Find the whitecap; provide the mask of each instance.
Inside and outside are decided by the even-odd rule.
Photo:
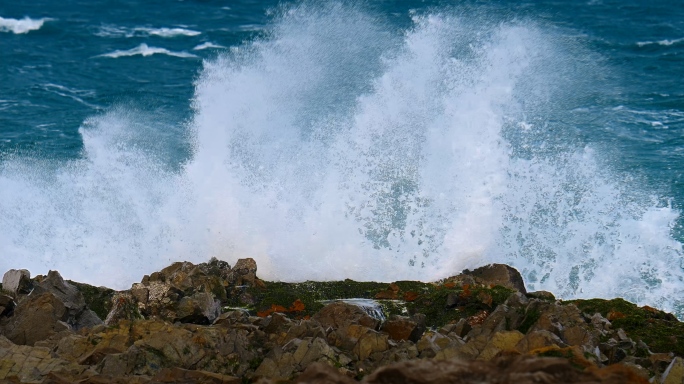
[[[221,45],[215,44],[211,42],[205,42],[193,48],[193,50],[197,50],[214,49],[225,49],[226,47]]]
[[[678,39],[671,39],[673,40],[666,39],[657,41],[653,41],[637,42],[637,46],[642,47],[650,45],[654,45],[669,46],[680,43],[684,42],[684,38],[680,38]]]
[[[171,51],[164,48],[155,47],[151,47],[144,43],[134,48],[127,50],[117,50],[113,52],[108,53],[97,56],[98,57],[106,57],[115,58],[131,56],[140,55],[144,57],[150,56],[156,54],[164,54],[170,56],[185,58],[196,58],[197,56],[193,54],[182,51],[178,52]]]
[[[24,17],[23,19],[18,19],[6,18],[0,17],[0,32],[11,32],[17,34],[24,34],[30,31],[40,29],[46,21],[50,21],[55,19],[50,18],[32,19],[28,17]]]
[[[164,27],[157,28],[149,27],[141,27],[129,28],[113,25],[102,25],[95,34],[96,35],[102,37],[110,37],[117,38],[124,37],[128,38],[135,37],[143,37],[156,36],[166,38],[178,37],[181,36],[192,37],[200,35],[200,31],[177,27],[172,28]]]
[[[133,29],[134,31],[143,33],[154,36],[166,37],[185,36],[196,36],[201,34],[201,32],[193,30],[181,28],[150,28],[141,27]]]

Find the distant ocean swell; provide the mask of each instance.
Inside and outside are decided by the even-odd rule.
[[[520,269],[530,290],[546,289],[565,297],[620,297],[683,314],[682,245],[669,234],[679,213],[626,177],[611,171],[603,154],[552,125],[561,114],[572,123],[572,114],[565,108],[587,91],[593,74],[607,69],[574,59],[582,48],[568,46],[542,27],[526,22],[489,23],[480,19],[435,13],[415,16],[413,28],[401,32],[354,8],[332,5],[293,7],[283,12],[264,36],[207,62],[197,81],[188,135],[193,144],[193,156],[177,171],[166,166],[153,121],[140,112],[116,107],[83,123],[81,130],[85,147],[83,159],[59,163],[16,157],[0,164],[0,251],[37,273],[56,267],[68,278],[120,288],[175,260],[203,261],[214,256],[230,261],[247,256],[256,258],[263,278],[289,280],[354,278],[358,280],[437,279],[489,262],[506,262]],[[144,46],[107,55],[145,54],[156,48]]]

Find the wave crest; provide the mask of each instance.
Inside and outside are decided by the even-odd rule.
[[[45,22],[55,20],[51,18],[32,19],[28,17],[24,17],[23,19],[18,19],[6,18],[0,17],[0,32],[11,32],[15,34],[23,34],[27,33],[31,31],[38,30],[42,27]]]

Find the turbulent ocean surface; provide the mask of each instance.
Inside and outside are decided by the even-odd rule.
[[[617,296],[684,315],[684,218],[684,3],[633,0],[549,1],[388,1],[344,2],[72,0],[0,3],[0,270],[27,268],[35,275],[55,268],[70,279],[121,289],[176,260],[205,261],[214,256],[231,262],[249,255],[257,260],[261,277],[280,280],[341,279],[388,281],[403,279],[436,280],[488,262],[508,263],[521,270],[529,290],[549,290],[564,298]]]

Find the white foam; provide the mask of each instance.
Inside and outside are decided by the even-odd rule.
[[[529,289],[547,289],[561,297],[616,296],[674,311],[682,317],[682,245],[669,234],[679,212],[652,199],[634,182],[621,182],[624,176],[612,174],[592,148],[578,144],[546,126],[562,111],[563,101],[583,91],[579,84],[601,68],[578,69],[574,54],[548,32],[524,23],[490,24],[481,20],[440,15],[415,16],[413,29],[398,34],[362,12],[339,5],[292,7],[265,38],[208,61],[196,85],[190,129],[194,155],[177,171],[161,162],[154,145],[163,130],[154,119],[119,109],[88,121],[83,129],[84,157],[65,164],[44,164],[18,158],[0,165],[0,255],[0,269],[28,268],[35,274],[56,267],[68,278],[121,288],[176,260],[203,262],[213,256],[232,262],[247,256],[256,258],[261,278],[291,281],[352,278],[358,280],[439,279],[488,262],[505,262],[520,269]]]
[[[152,36],[157,36],[171,38],[169,37],[184,36],[197,36],[201,34],[201,32],[193,30],[182,28],[147,28],[141,27],[139,28],[135,28],[135,32],[142,32]]]
[[[671,40],[667,39],[656,41],[651,41],[637,42],[636,44],[640,47],[651,45],[671,46],[672,45],[684,42],[684,38],[681,38],[677,39],[673,39]]]
[[[102,37],[125,37],[129,38],[134,37],[141,37],[156,36],[165,38],[182,37],[192,37],[200,35],[200,31],[185,28],[175,27],[171,28],[165,27],[156,28],[150,27],[138,27],[130,28],[113,25],[102,25],[99,29],[96,35]]]
[[[28,17],[24,17],[23,19],[18,19],[6,18],[0,17],[0,32],[11,32],[15,34],[24,34],[34,30],[37,30],[41,28],[45,22],[54,20],[55,19],[49,18],[32,19]]]
[[[154,47],[149,47],[147,44],[143,43],[138,46],[134,48],[127,50],[116,50],[116,51],[100,55],[97,57],[108,57],[113,58],[126,57],[131,56],[140,55],[144,57],[150,56],[156,54],[163,54],[165,55],[183,58],[196,58],[197,56],[193,54],[181,51],[182,52],[176,52],[168,50],[164,48]]]
[[[224,49],[227,47],[210,42],[206,42],[201,44],[200,44],[193,48],[193,50],[197,50],[214,49]]]

